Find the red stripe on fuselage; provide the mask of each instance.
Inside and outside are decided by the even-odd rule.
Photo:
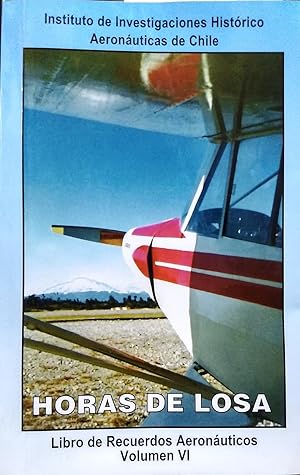
[[[223,255],[210,253],[186,251],[158,248],[153,247],[152,250],[153,261],[157,261],[174,264],[190,266],[195,269],[199,269],[236,275],[277,282],[282,282],[282,266],[281,262],[261,259],[248,258],[244,257]]]
[[[185,265],[200,271],[205,270],[261,279],[270,281],[279,282],[282,267],[280,262],[234,256],[228,256],[215,254],[165,249],[152,247],[153,277],[156,279],[228,297],[259,304],[278,309],[282,309],[282,289],[265,285],[228,278],[203,274],[190,270],[175,269],[167,267],[167,264],[180,265]],[[149,251],[149,246],[140,246],[133,254],[133,258],[141,272],[147,277],[149,277],[149,272],[146,257]],[[156,265],[155,262],[161,262],[166,264],[166,266]]]
[[[229,297],[278,309],[282,309],[282,292],[280,288],[257,284],[250,282],[246,282],[233,279],[214,276],[201,274],[196,272],[192,272],[168,268],[166,267],[154,266],[153,272],[154,278],[159,280],[189,287],[193,289]]]

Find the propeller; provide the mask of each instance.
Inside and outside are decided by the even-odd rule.
[[[72,237],[99,243],[120,246],[122,246],[123,238],[126,233],[122,231],[99,228],[76,226],[72,226],[52,225],[52,231],[58,234],[61,234]]]

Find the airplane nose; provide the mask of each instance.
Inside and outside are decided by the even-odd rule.
[[[155,299],[154,280],[154,265],[152,253],[153,251],[152,247],[154,238],[182,238],[183,236],[180,229],[180,219],[176,218],[172,218],[172,219],[162,222],[145,226],[132,229],[125,234],[122,245],[123,254],[125,261],[131,270],[142,279],[145,290],[149,293],[151,297]]]
[[[139,279],[142,279],[143,287],[149,294],[151,298],[154,298],[151,284],[150,280],[149,257],[150,248],[152,240],[152,236],[143,236],[135,235],[136,228],[128,231],[125,235],[123,239],[122,250],[124,259],[126,263],[133,273],[139,277]]]
[[[132,230],[127,231],[124,236],[123,238],[122,247],[123,256],[126,263],[129,267],[130,268],[132,269],[132,263],[133,265],[132,258],[132,250],[133,246],[132,237],[132,231],[134,230],[130,229]]]

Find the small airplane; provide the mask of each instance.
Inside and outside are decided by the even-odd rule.
[[[54,112],[60,111],[63,91],[69,87],[69,95],[64,104],[64,113],[76,115],[85,96],[87,103],[83,114],[104,121],[104,111],[93,110],[91,86],[101,95],[106,94],[110,110],[106,111],[105,121],[158,131],[163,122],[165,132],[200,137],[215,144],[214,152],[187,210],[179,217],[125,231],[75,226],[54,225],[52,231],[73,237],[122,247],[124,257],[130,268],[143,279],[145,289],[157,302],[197,363],[234,393],[246,393],[253,402],[258,393],[265,394],[273,411],[264,417],[281,424],[285,424],[285,389],[282,267],[283,223],[283,59],[281,54],[168,54],[102,53],[100,69],[95,68],[82,86],[76,74],[88,61],[88,52],[52,52],[51,58],[56,66],[55,74],[45,74],[46,67],[32,50],[25,59],[27,66],[27,106]],[[58,79],[63,89],[52,87]],[[178,110],[168,121],[170,109]],[[68,74],[70,79],[64,83],[62,74]],[[76,85],[81,97],[75,99]],[[133,119],[141,111],[139,123]]]

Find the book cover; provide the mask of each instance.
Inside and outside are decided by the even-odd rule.
[[[299,171],[296,142],[299,113],[298,75],[299,5],[295,2],[218,2],[147,4],[84,1],[76,2],[3,1],[1,60],[1,198],[2,223],[1,250],[2,269],[1,290],[2,309],[1,368],[4,383],[1,398],[1,443],[4,455],[1,462],[6,473],[19,474],[52,473],[54,469],[74,474],[103,468],[148,473],[296,473],[299,468],[297,345],[299,307],[298,300],[297,198]]]

